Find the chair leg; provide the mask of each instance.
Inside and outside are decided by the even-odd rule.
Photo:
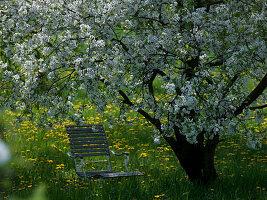
[[[124,159],[125,166],[127,173],[129,170],[128,171],[129,159],[129,155],[125,155],[127,156],[125,160]]]

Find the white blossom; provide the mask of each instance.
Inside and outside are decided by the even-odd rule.
[[[154,135],[153,138],[155,144],[161,144],[161,139],[160,135]]]
[[[158,136],[172,135],[178,128],[190,143],[196,143],[198,134],[204,131],[206,139],[225,134],[233,135],[237,133],[239,121],[235,119],[234,113],[249,94],[247,84],[249,80],[260,80],[266,72],[265,62],[266,58],[266,42],[262,29],[264,22],[264,1],[251,2],[249,7],[245,1],[226,1],[206,7],[198,7],[190,1],[183,1],[182,6],[174,0],[97,0],[93,1],[47,0],[26,1],[22,0],[2,0],[0,4],[0,40],[2,51],[0,66],[0,85],[9,88],[9,92],[2,94],[0,104],[12,105],[20,109],[26,109],[27,105],[23,101],[48,107],[47,115],[53,117],[61,113],[73,113],[73,102],[79,90],[84,90],[88,99],[97,106],[98,112],[103,112],[108,102],[113,102],[121,108],[121,119],[132,109],[137,112],[144,111],[157,121],[158,134],[153,133],[154,141],[159,142]],[[69,118],[77,123],[82,121],[82,113],[78,112]],[[249,109],[244,109],[242,113],[247,120],[251,115]],[[258,113],[254,118],[258,124],[265,119]],[[251,141],[258,140],[251,136]],[[265,102],[267,98],[259,97]],[[232,82],[236,75],[237,79]]]

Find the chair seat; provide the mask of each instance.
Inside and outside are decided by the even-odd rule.
[[[109,173],[113,173],[116,171],[112,170],[100,170],[98,171],[86,171],[85,173],[86,177],[92,177],[103,176],[101,175]],[[83,177],[84,177],[84,172],[76,172],[78,176]]]
[[[112,170],[102,170],[98,171],[89,171],[85,172],[85,174],[87,178],[94,177],[112,178],[120,177],[135,176],[143,176],[144,174],[140,172],[136,171],[130,172],[116,172]],[[82,172],[77,172],[77,175],[83,177],[84,177],[84,173]]]
[[[113,178],[120,177],[135,176],[143,176],[144,174],[140,172],[136,171],[132,171],[134,172],[116,172],[106,173],[102,175],[101,176],[105,178]]]

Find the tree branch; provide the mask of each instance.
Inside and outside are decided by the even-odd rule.
[[[175,137],[171,137],[163,136],[163,137],[169,145],[170,145],[174,152],[177,152],[177,150],[179,147],[177,145],[177,141],[173,138]]]
[[[119,43],[126,52],[130,51],[129,50],[129,49],[122,41],[122,40],[117,39],[113,38],[112,41],[115,41]]]
[[[162,133],[161,124],[160,120],[158,119],[156,119],[150,116],[147,112],[142,109],[138,109],[137,112],[144,116],[146,119],[154,125],[155,125],[158,130]],[[134,105],[126,94],[121,90],[118,91],[120,95],[121,95],[123,99],[123,103],[132,107],[133,105],[134,107]],[[106,80],[102,78],[99,78],[98,80],[106,84],[106,85],[110,85],[109,81]]]
[[[263,109],[267,107],[267,104],[264,105],[252,107],[248,108],[251,110]]]
[[[209,66],[216,66],[214,67],[218,66],[223,65],[224,62],[221,60],[217,61],[208,63]]]
[[[157,129],[161,132],[162,132],[161,128],[161,124],[159,119],[156,119],[150,116],[147,112],[142,109],[138,109],[137,112],[144,116],[146,119],[154,125],[155,125]],[[119,93],[123,98],[124,99],[123,102],[124,103],[130,106],[134,106],[134,105],[130,100],[126,94],[121,90],[119,90]]]
[[[239,76],[239,74],[235,74],[231,79],[228,84],[224,91],[223,96],[222,94],[222,99],[224,99],[227,94],[230,90],[230,89],[238,78]]]
[[[153,70],[152,74],[148,81],[147,80],[148,88],[150,93],[153,97],[155,100],[154,93],[153,83],[157,75],[157,71],[155,70]]]
[[[168,81],[170,78],[166,73],[159,69],[154,70],[156,71],[156,73],[163,77],[167,77]]]
[[[199,66],[199,56],[197,56],[193,58],[192,59],[185,62],[186,66],[185,70],[184,71],[186,78],[189,80],[195,76],[195,72],[194,69]]]
[[[163,26],[169,25],[167,24],[169,23],[164,23],[161,19],[157,19],[148,17],[141,16],[143,17],[138,16],[139,19],[143,19],[148,20],[155,21],[159,23]]]
[[[247,107],[253,102],[263,93],[267,86],[267,74],[265,74],[265,75],[257,86],[246,98],[236,110],[234,113],[234,116],[236,116],[242,113],[243,110]]]
[[[206,7],[207,8],[207,12],[209,12],[211,6],[213,5],[222,4],[220,3],[225,3],[225,1],[223,0],[213,1],[215,2],[208,0],[209,1],[204,1],[198,0],[197,3],[197,8]]]
[[[121,90],[119,90],[119,94],[123,97],[124,101],[123,99],[123,103],[129,105],[129,106],[133,106],[134,105],[130,100],[126,94]]]

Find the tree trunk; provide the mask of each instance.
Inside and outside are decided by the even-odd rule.
[[[192,182],[197,182],[201,184],[207,184],[216,179],[217,175],[214,165],[214,158],[215,150],[219,141],[219,137],[215,136],[212,140],[208,140],[205,145],[202,143],[192,144],[187,142],[185,138],[177,140],[173,138],[164,138],[169,143],[178,159],[181,165]]]

